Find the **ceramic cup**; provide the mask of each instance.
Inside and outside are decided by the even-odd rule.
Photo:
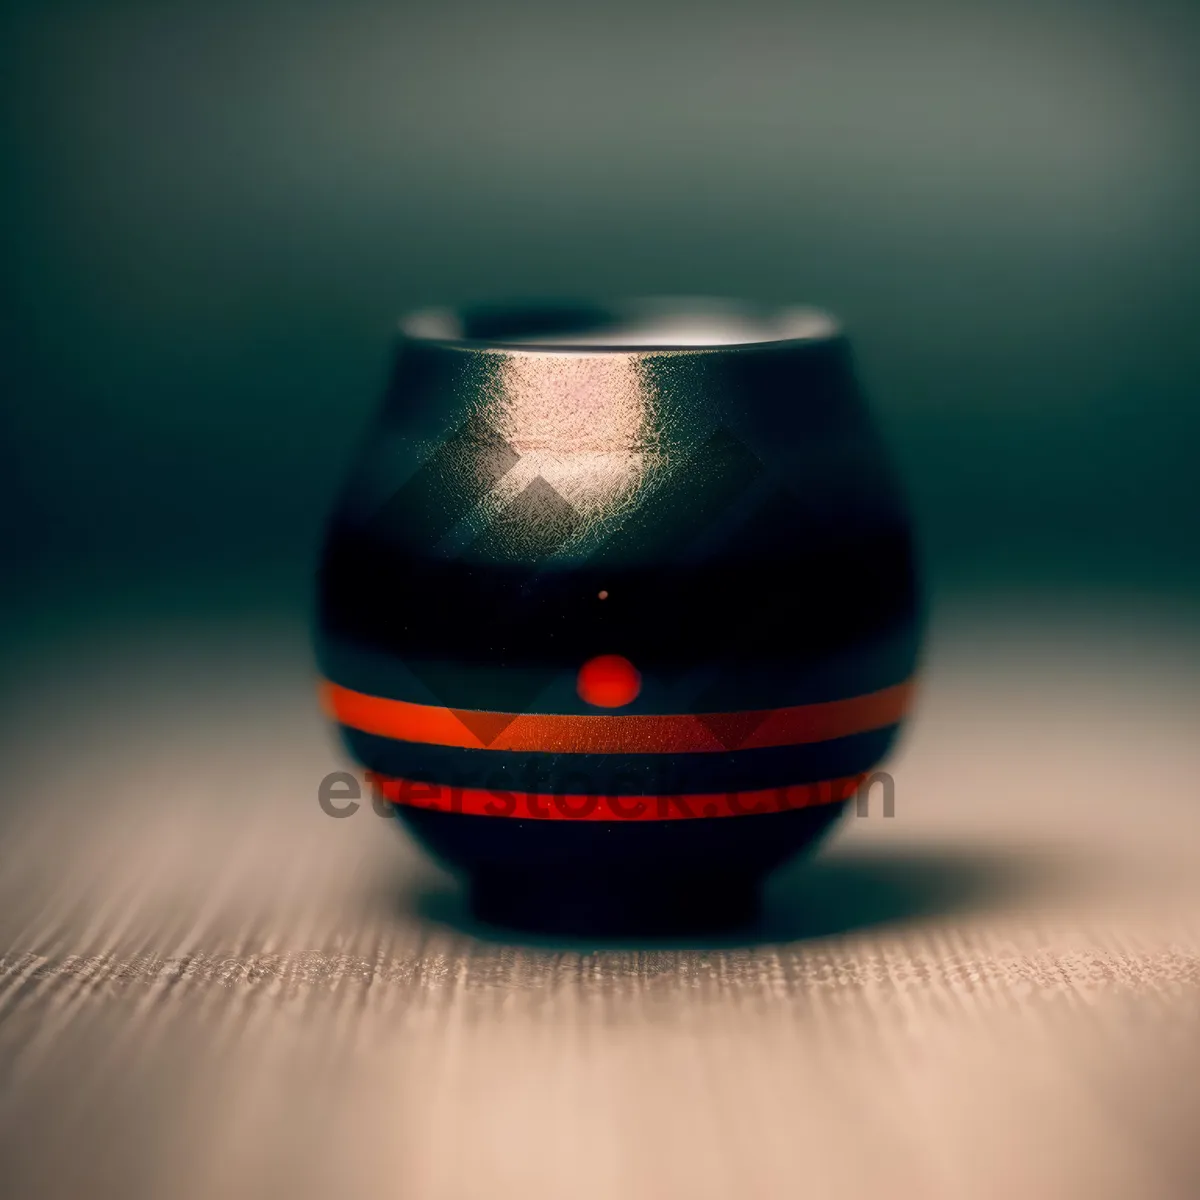
[[[822,312],[720,301],[647,300],[607,304],[521,304],[416,313],[403,320],[391,379],[329,524],[320,570],[316,644],[325,706],[348,747],[403,823],[437,859],[467,876],[476,912],[486,920],[552,929],[652,930],[737,924],[753,916],[764,875],[818,839],[853,802],[891,746],[910,706],[920,633],[910,523],[884,449],[855,379],[849,347],[836,322]]]

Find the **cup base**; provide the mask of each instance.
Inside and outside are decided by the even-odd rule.
[[[470,899],[473,916],[486,924],[538,933],[584,936],[668,936],[732,931],[752,925],[761,915],[761,877],[711,873],[666,876],[634,882],[624,875],[598,875],[503,869],[477,872],[470,878]]]

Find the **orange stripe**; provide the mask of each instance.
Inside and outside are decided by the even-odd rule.
[[[367,695],[325,680],[320,688],[325,711],[338,723],[360,731],[397,740],[461,748],[554,753],[676,753],[713,752],[815,743],[895,725],[907,713],[914,688],[912,680],[866,695],[823,703],[737,713],[588,715],[495,713],[453,709]]]
[[[866,775],[862,774],[830,780],[765,789],[708,794],[676,794],[623,796],[594,794],[549,795],[500,790],[493,791],[375,776],[370,776],[372,782],[390,803],[438,811],[501,818],[547,820],[628,821],[702,819],[759,815],[846,801],[855,795]]]

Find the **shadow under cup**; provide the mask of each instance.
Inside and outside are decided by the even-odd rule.
[[[753,916],[763,876],[824,834],[892,743],[909,706],[920,633],[910,527],[900,491],[855,380],[848,343],[825,314],[728,302],[646,300],[613,305],[512,305],[417,313],[404,321],[388,389],[354,463],[330,523],[320,567],[317,646],[326,709],[400,818],[436,858],[468,875],[478,916],[537,928],[640,931],[737,925]]]

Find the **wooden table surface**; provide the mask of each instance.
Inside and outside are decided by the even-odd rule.
[[[7,639],[0,836],[0,1193],[7,1197],[399,1196],[404,1197],[912,1197],[1193,1198],[1200,1195],[1200,661],[1195,627],[1185,614],[1000,605],[945,613],[935,627],[918,720],[893,766],[897,813],[851,818],[818,858],[774,882],[767,921],[743,937],[705,943],[588,944],[509,936],[471,923],[454,887],[369,808],[337,821],[317,807],[320,778],[344,763],[317,712],[303,624],[265,611],[79,621],[46,616]]]

